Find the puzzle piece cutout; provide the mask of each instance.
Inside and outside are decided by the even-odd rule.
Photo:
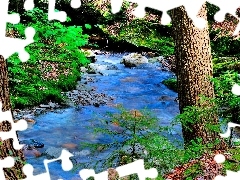
[[[238,96],[240,96],[240,86],[238,84],[234,84],[232,88],[232,93]]]
[[[128,176],[133,174],[137,174],[139,179],[140,180],[144,180],[147,178],[156,178],[158,175],[157,169],[153,168],[146,170],[144,167],[144,160],[140,159],[131,163],[118,167],[116,169],[120,178],[123,177]],[[84,180],[88,179],[90,177],[94,177],[95,180],[108,180],[108,171],[106,171],[96,174],[94,170],[92,169],[84,169],[79,172],[80,177]]]
[[[240,177],[240,171],[236,172],[231,171],[227,170],[226,171],[226,176],[218,175],[213,179],[216,180],[238,180]],[[221,163],[223,163],[225,160],[225,156],[221,154],[219,154],[215,156],[214,159],[218,164]]]
[[[227,130],[224,134],[220,134],[221,137],[226,138],[230,137],[231,133],[231,128],[238,127],[240,127],[240,125],[235,123],[229,122],[228,125]]]
[[[49,0],[48,9],[48,19],[49,21],[54,20],[60,20],[58,21],[62,22],[66,21],[67,17],[67,15],[65,11],[62,11],[56,12],[55,9],[56,0]],[[81,5],[81,0],[71,0],[70,4],[72,8],[79,8]]]
[[[34,2],[34,0],[26,0],[24,4],[24,9],[27,11],[31,10],[35,7]]]
[[[145,15],[145,9],[146,7],[161,11],[163,12],[162,17],[161,24],[165,25],[169,24],[171,22],[171,18],[170,17],[167,13],[167,11],[178,7],[183,5],[185,8],[188,15],[193,21],[196,26],[197,27],[202,29],[202,28],[206,27],[207,23],[207,21],[202,18],[197,17],[198,13],[205,1],[206,0],[199,0],[195,1],[187,0],[168,0],[167,2],[164,0],[157,0],[159,1],[153,0],[147,0],[149,1],[143,0],[128,0],[128,1],[133,3],[137,3],[138,5],[134,12],[134,15],[139,18],[143,18]],[[120,11],[120,9],[123,3],[123,0],[111,0],[112,12],[114,14]]]
[[[12,116],[12,115],[11,111],[7,111],[3,112],[2,109],[2,104],[0,101],[0,122],[5,121],[7,121],[6,120],[10,122],[12,127],[10,131],[6,132],[2,132],[1,130],[0,135],[1,139],[4,140],[11,138],[14,140],[13,143],[13,145],[16,150],[20,150],[24,145],[20,145],[17,136],[16,131],[22,131],[27,129],[28,125],[26,121],[24,120],[19,120],[18,122],[14,123]]]
[[[224,176],[220,175],[216,176],[214,180],[232,180],[236,179],[236,180],[240,178],[240,171],[236,172],[230,171],[227,170],[226,172],[226,176]],[[221,163],[223,163],[225,160],[225,156],[221,154],[219,154],[215,156],[214,159],[218,164]]]
[[[0,42],[2,42],[2,44],[0,48],[0,54],[6,59],[10,56],[16,52],[18,52],[19,56],[20,59],[24,62],[28,60],[30,56],[29,55],[25,50],[24,48],[28,45],[34,42],[33,38],[35,34],[35,32],[34,28],[30,27],[27,27],[25,31],[26,39],[22,39],[6,37],[5,35],[6,33],[6,27],[8,22],[14,24],[15,24],[19,23],[20,19],[20,18],[19,14],[8,14],[8,8],[9,0],[1,0],[0,3]]]
[[[73,164],[70,159],[73,155],[68,151],[64,149],[63,148],[61,155],[60,154],[59,158],[50,160],[45,159],[44,162],[44,164],[46,171],[45,173],[42,173],[34,176],[33,173],[33,166],[30,164],[28,164],[24,165],[23,170],[24,174],[28,177],[26,178],[21,180],[51,180],[50,178],[50,174],[48,166],[48,164],[56,161],[61,160],[61,164],[62,168],[64,171],[68,171],[72,169],[73,168]]]
[[[208,0],[208,2],[217,6],[220,8],[220,11],[217,12],[214,17],[215,20],[220,22],[224,21],[225,17],[226,14],[228,13],[236,17],[239,21],[238,25],[237,26],[233,35],[237,35],[239,33],[240,27],[240,19],[238,16],[237,18],[236,11],[239,6],[240,8],[240,1],[238,0],[227,0],[229,1],[223,0]]]
[[[220,175],[216,176],[214,180],[235,180],[240,179],[240,171],[235,172],[227,170],[226,172],[226,176],[224,176]],[[231,128],[238,127],[240,127],[240,124],[236,124],[236,123],[229,122],[228,125],[227,130],[224,134],[220,134],[221,137],[226,138],[230,137],[231,133]],[[214,158],[214,160],[218,163],[224,163],[226,159],[225,160],[225,156],[221,154],[217,154]]]
[[[7,157],[2,160],[0,160],[0,179],[3,180],[5,179],[5,177],[4,173],[3,168],[9,168],[13,167],[15,162],[14,158],[13,158],[9,156]]]
[[[35,29],[31,27],[27,27],[25,31],[25,33],[26,39],[22,39],[7,37],[5,36],[7,23],[10,22],[8,23],[16,24],[20,22],[20,18],[19,14],[8,14],[8,8],[9,0],[1,0],[0,3],[0,42],[4,42],[2,46],[0,48],[0,54],[6,59],[16,52],[18,52],[19,57],[22,62],[26,62],[30,57],[30,55],[25,51],[25,47],[30,44],[34,42],[33,38],[35,34]],[[58,20],[62,22],[66,21],[67,15],[64,11],[56,12],[55,11],[55,6],[56,0],[49,0],[48,17],[49,20],[54,20],[54,19]],[[25,11],[26,10],[32,10],[34,7],[34,1],[32,0],[26,0],[24,4]],[[73,8],[77,8],[81,6],[81,0],[71,0],[71,5]]]

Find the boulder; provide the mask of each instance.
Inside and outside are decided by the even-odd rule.
[[[71,143],[66,143],[62,145],[63,148],[72,149],[76,149],[77,148],[77,144]]]
[[[40,142],[33,139],[28,139],[30,140],[22,140],[21,139],[20,144],[24,144],[25,145],[24,148],[25,149],[31,150],[37,148],[43,148],[44,146],[44,144]]]
[[[105,74],[102,72],[106,71],[111,70],[118,70],[118,69],[115,65],[103,64],[98,64],[90,63],[88,66],[88,73],[93,74],[97,74],[97,73],[101,74]]]
[[[83,73],[87,73],[87,70],[89,70],[85,67],[80,67],[80,71]]]
[[[96,60],[96,55],[93,51],[89,50],[83,50],[83,51],[85,55],[91,62],[92,63],[96,62],[97,58]]]
[[[44,155],[48,156],[50,158],[57,158],[61,155],[63,148],[60,148],[51,147],[47,148],[43,154]]]
[[[171,97],[166,95],[161,96],[159,97],[159,101],[170,101],[175,99]]]
[[[23,152],[25,156],[26,157],[30,157],[28,158],[35,157],[36,158],[41,156],[43,154],[41,152],[35,149],[30,150],[24,149],[23,148]]]
[[[125,65],[127,67],[136,67],[142,64],[144,64],[148,63],[148,59],[144,56],[143,56],[140,54],[134,53],[132,53],[126,56],[123,56],[123,58],[120,63]]]

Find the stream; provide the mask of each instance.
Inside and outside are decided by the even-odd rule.
[[[97,55],[97,61],[95,64],[103,65],[107,64],[116,66],[118,70],[102,70],[101,74],[88,74],[84,75],[92,78],[94,82],[88,82],[88,85],[95,88],[97,93],[104,93],[115,98],[111,104],[101,105],[99,107],[91,106],[80,106],[77,108],[73,106],[59,109],[53,112],[48,112],[40,115],[35,118],[36,124],[30,126],[26,131],[18,132],[19,140],[30,139],[34,139],[40,142],[44,143],[44,147],[39,149],[40,153],[51,147],[60,148],[64,147],[72,153],[77,162],[88,162],[89,158],[88,157],[92,155],[88,150],[82,151],[78,150],[82,143],[86,142],[90,143],[107,142],[109,138],[102,135],[94,136],[92,127],[96,127],[100,123],[97,121],[107,113],[105,112],[115,112],[114,104],[121,104],[127,109],[136,109],[140,110],[146,108],[152,112],[159,120],[159,126],[168,126],[174,117],[179,113],[178,104],[174,99],[177,97],[177,93],[173,92],[160,82],[173,76],[173,73],[161,70],[159,62],[151,63],[134,68],[127,68],[119,62],[124,54],[111,54],[109,55]],[[81,169],[66,172],[62,170],[60,162],[55,162],[48,165],[52,179],[77,180],[81,179],[78,173]],[[25,153],[26,160],[34,167],[34,175],[46,172],[43,163],[45,156],[36,157],[29,153]],[[176,125],[171,133],[165,132],[169,140],[172,141],[175,139],[182,141],[181,129],[181,125]],[[98,158],[104,158],[109,151],[103,151]],[[166,97],[161,100],[162,96]]]

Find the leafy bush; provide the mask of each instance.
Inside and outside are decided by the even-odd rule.
[[[118,34],[114,35],[113,39],[120,40],[124,40],[137,46],[141,46],[146,47],[159,52],[159,54],[166,56],[168,55],[172,55],[174,52],[174,44],[173,40],[171,36],[165,34],[169,34],[170,28],[162,27],[161,25],[148,22],[145,20],[135,19],[129,24],[120,24],[119,30]],[[109,33],[107,29],[104,25],[100,26],[100,27],[104,32]]]
[[[184,154],[183,150],[178,149],[166,138],[162,135],[160,135],[161,132],[169,130],[169,127],[159,127],[159,119],[153,116],[150,111],[144,110],[128,110],[120,106],[117,108],[118,112],[116,113],[108,113],[106,118],[100,120],[99,125],[95,126],[94,131],[96,135],[102,135],[110,139],[106,142],[102,142],[94,144],[90,143],[81,144],[81,149],[90,148],[92,153],[91,157],[92,161],[88,163],[84,163],[77,165],[85,168],[93,168],[92,165],[98,172],[99,168],[101,169],[105,169],[110,167],[114,167],[130,163],[138,159],[144,159],[145,164],[146,168],[156,167],[160,173],[158,178],[163,174],[169,171],[179,164],[184,161]],[[102,159],[96,158],[99,153],[101,147],[101,152],[111,150],[111,152],[106,158]],[[101,164],[100,167],[97,165]]]
[[[231,121],[237,123],[239,123],[239,119],[240,103],[240,97],[233,94],[231,90],[233,85],[236,84],[234,83],[240,84],[240,80],[239,76],[236,72],[230,71],[226,71],[226,72],[217,77],[213,78],[212,80],[214,83],[215,92],[216,98],[216,102],[220,108],[219,112],[219,116],[227,120],[227,121]]]
[[[56,21],[49,21],[46,13],[36,7],[34,10],[25,12],[22,16],[29,20],[29,21],[15,25],[8,24],[8,31],[16,32],[20,38],[24,38],[24,31],[27,27],[31,26],[35,28],[36,34],[34,37],[34,43],[26,47],[26,51],[30,53],[30,59],[25,63],[20,62],[16,54],[8,58],[8,66],[10,82],[11,96],[13,108],[31,106],[51,100],[60,102],[64,99],[61,96],[61,91],[66,91],[74,88],[80,75],[79,68],[85,65],[89,62],[79,48],[88,42],[88,35],[82,33],[82,27],[78,26],[71,26],[67,27]],[[44,78],[43,75],[44,71],[51,72],[54,67],[57,74],[55,78]],[[43,66],[45,61],[56,65],[49,68]],[[86,25],[88,29],[91,26]],[[70,21],[69,17],[67,21]]]
[[[210,40],[211,45],[212,53],[215,57],[224,56],[234,56],[239,57],[240,54],[238,48],[239,50],[240,44],[240,39],[235,39],[231,36],[228,35],[219,37],[215,39],[214,38],[219,35],[220,30],[215,30],[217,31],[211,30],[210,29],[210,34],[211,42]]]
[[[240,72],[240,62],[238,58],[236,57],[218,57],[213,59],[213,64],[214,76],[216,77],[220,75],[225,73],[226,72],[231,70],[235,72]]]

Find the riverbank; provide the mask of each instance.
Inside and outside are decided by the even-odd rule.
[[[80,78],[82,81],[71,82],[67,82],[66,86],[72,86],[72,91],[61,92],[58,96],[62,97],[57,101],[53,101],[50,99],[44,99],[48,103],[38,104],[40,105],[21,109],[13,109],[14,120],[26,119],[29,123],[34,123],[34,118],[39,115],[44,113],[57,111],[57,109],[65,108],[69,106],[88,105],[92,105],[98,107],[102,105],[106,104],[114,99],[113,97],[108,97],[103,93],[96,93],[95,88],[87,85],[94,82],[94,78],[90,77],[97,74],[102,76],[106,75],[105,72],[109,72],[111,71],[118,70],[114,64],[98,64],[93,62],[86,66],[80,67],[79,70],[81,77],[75,77],[76,80]],[[56,62],[43,62],[44,66],[41,70],[43,78],[48,81],[51,80],[55,80],[59,77],[61,72],[57,69],[60,65]],[[165,71],[172,71],[166,64],[162,57],[158,58],[155,53],[149,52],[141,52],[149,58],[150,62],[156,62],[158,61],[162,63],[161,69]],[[107,51],[93,50],[93,51],[84,49],[87,51],[91,51],[89,59],[93,59],[99,55],[104,55],[108,57],[116,53]],[[68,72],[69,74],[70,69],[62,69],[63,72]],[[131,53],[118,53],[119,56],[129,54]],[[51,70],[45,71],[49,65],[52,67]],[[72,83],[75,83],[75,87],[74,87]]]
[[[101,119],[106,118],[106,112],[117,112],[116,106],[121,104],[126,108],[140,110],[145,108],[152,112],[159,120],[159,126],[165,127],[171,124],[171,120],[178,114],[178,104],[175,100],[177,94],[167,88],[161,82],[173,75],[171,72],[162,70],[161,64],[157,61],[144,64],[131,68],[125,67],[125,65],[120,63],[122,57],[131,53],[117,54],[96,55],[97,61],[89,67],[94,68],[96,73],[90,72],[92,73],[85,73],[82,78],[77,87],[81,89],[83,88],[87,89],[84,94],[79,94],[79,89],[74,90],[67,93],[72,99],[67,107],[59,109],[57,108],[53,110],[45,108],[48,111],[34,117],[36,122],[25,131],[18,133],[20,140],[26,140],[33,139],[44,144],[43,148],[32,150],[25,150],[26,159],[30,163],[35,165],[39,172],[44,171],[41,160],[47,157],[46,153],[53,155],[61,149],[65,148],[74,154],[74,158],[76,163],[88,162],[90,156],[93,157],[94,153],[88,149],[82,149],[83,144],[89,142],[93,144],[100,143],[109,142],[109,137],[103,134],[94,134],[94,127],[101,127]],[[173,142],[177,139],[182,141],[180,133],[181,131],[181,126],[176,126],[169,132],[163,132],[162,135],[166,136]],[[55,164],[53,170],[53,174],[59,177],[70,179],[76,173],[62,173],[60,168]],[[111,150],[99,149],[99,155],[95,158],[106,159]],[[86,103],[87,93],[92,93],[94,98],[94,94],[98,94],[99,106],[92,101],[90,97]],[[121,127],[109,126],[117,130],[121,130]],[[101,105],[102,98],[105,98],[105,102]]]

